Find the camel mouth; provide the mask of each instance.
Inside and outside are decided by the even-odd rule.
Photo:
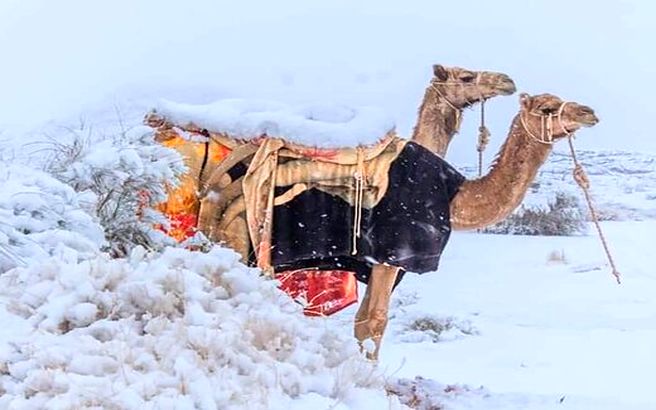
[[[508,77],[502,79],[498,84],[496,88],[497,92],[501,95],[507,96],[510,95],[514,94],[517,90],[516,86],[513,80]]]
[[[581,126],[587,127],[591,127],[595,125],[599,122],[599,118],[595,114],[593,110],[588,107],[581,107],[578,121]]]
[[[593,109],[587,106],[581,105],[574,103],[568,103],[566,110],[571,107],[570,116],[571,120],[574,124],[574,128],[587,127],[591,127],[595,125],[599,122],[599,118],[596,115]]]
[[[585,127],[591,127],[595,125],[599,122],[599,120],[595,115],[591,115],[590,117],[585,118],[580,121],[580,124]]]

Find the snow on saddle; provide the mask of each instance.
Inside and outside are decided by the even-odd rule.
[[[195,229],[202,231],[213,241],[225,243],[241,254],[244,260],[255,264],[281,281],[281,288],[296,299],[304,299],[306,315],[325,315],[333,313],[357,301],[357,288],[353,273],[347,269],[322,269],[316,266],[285,270],[272,264],[272,252],[276,252],[276,235],[284,235],[285,226],[275,225],[274,209],[311,190],[318,190],[340,204],[346,204],[352,214],[352,253],[356,255],[362,208],[372,209],[387,191],[390,165],[397,157],[407,142],[395,136],[392,122],[379,110],[368,107],[353,109],[340,106],[321,105],[294,107],[267,101],[225,100],[207,105],[191,105],[162,102],[145,118],[146,124],[154,128],[158,140],[181,153],[189,170],[179,187],[172,191],[162,209],[168,216],[174,229],[171,235],[180,239],[193,235]],[[322,218],[320,206],[312,218]]]

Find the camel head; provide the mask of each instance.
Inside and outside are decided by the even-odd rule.
[[[520,96],[520,111],[519,116],[521,124],[531,137],[545,143],[550,143],[555,140],[567,137],[582,127],[590,127],[596,125],[599,121],[592,108],[574,102],[564,101],[555,95],[543,94],[531,96],[523,92]]]
[[[513,94],[516,90],[513,80],[507,75],[502,73],[483,71],[474,71],[456,67],[447,67],[437,64],[433,68],[434,77],[431,82],[431,86],[455,108],[465,108],[482,101],[496,96]]]

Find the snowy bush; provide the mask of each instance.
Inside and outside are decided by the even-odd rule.
[[[238,262],[239,256],[231,250],[215,247],[208,254],[169,247],[161,254],[149,253],[138,247],[125,259],[98,258],[82,262],[68,261],[56,258],[25,268],[18,268],[0,276],[0,300],[7,300],[7,310],[27,321],[29,329],[12,337],[10,343],[0,344],[0,408],[21,409],[59,408],[154,409],[167,408],[234,409],[287,409],[292,403],[302,408],[359,408],[358,403],[367,403],[373,408],[402,408],[397,400],[385,395],[384,380],[373,364],[364,360],[350,334],[342,331],[330,320],[304,317],[299,306],[277,288],[275,282],[262,279],[257,271]]]
[[[71,187],[43,172],[30,169],[14,163],[0,169],[0,189],[3,193],[0,197],[0,273],[17,266],[24,266],[36,261],[42,260],[57,254],[67,260],[79,261],[96,255],[105,243],[102,229],[83,208],[84,195],[76,193]]]
[[[484,230],[488,233],[526,235],[536,235],[567,236],[585,232],[586,226],[585,212],[576,196],[563,192],[557,192],[554,199],[548,203],[546,207],[538,206],[527,207],[523,206],[501,222]]]
[[[174,185],[185,169],[182,159],[178,153],[155,142],[152,129],[140,126],[105,137],[97,135],[83,127],[79,130],[69,130],[70,135],[50,142],[50,155],[46,163],[47,171],[79,192],[86,194],[93,198],[87,205],[89,213],[97,216],[104,229],[108,245],[105,249],[115,256],[125,256],[136,244],[151,249],[159,249],[164,244],[174,244],[167,236],[152,227],[157,223],[166,224],[166,219],[152,207],[166,199],[165,185]]]
[[[415,343],[428,341],[434,343],[442,341],[459,339],[463,337],[477,334],[478,332],[469,321],[463,321],[450,317],[441,317],[419,313],[415,313],[403,318],[403,322],[400,339],[405,342]]]

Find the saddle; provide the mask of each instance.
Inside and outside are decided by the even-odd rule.
[[[186,239],[197,231],[203,232],[211,241],[224,243],[239,253],[246,262],[252,252],[257,265],[267,275],[281,280],[283,290],[292,296],[306,299],[305,313],[311,315],[330,314],[357,301],[357,288],[354,277],[350,272],[340,271],[323,272],[313,271],[276,272],[271,263],[273,207],[286,203],[307,190],[314,188],[339,197],[349,203],[355,211],[353,237],[359,236],[358,215],[362,208],[372,208],[381,200],[387,190],[389,168],[407,142],[390,132],[374,145],[342,148],[322,148],[310,147],[280,138],[271,138],[263,135],[247,140],[232,137],[226,133],[209,131],[191,123],[179,125],[154,112],[146,116],[144,122],[155,130],[155,140],[181,153],[188,170],[177,187],[170,187],[168,200],[159,207],[172,223],[168,234],[179,240]],[[283,194],[275,195],[277,186],[286,188]],[[241,174],[233,171],[238,168],[246,171]],[[352,252],[357,252],[355,239]],[[341,286],[343,291],[334,291]]]

